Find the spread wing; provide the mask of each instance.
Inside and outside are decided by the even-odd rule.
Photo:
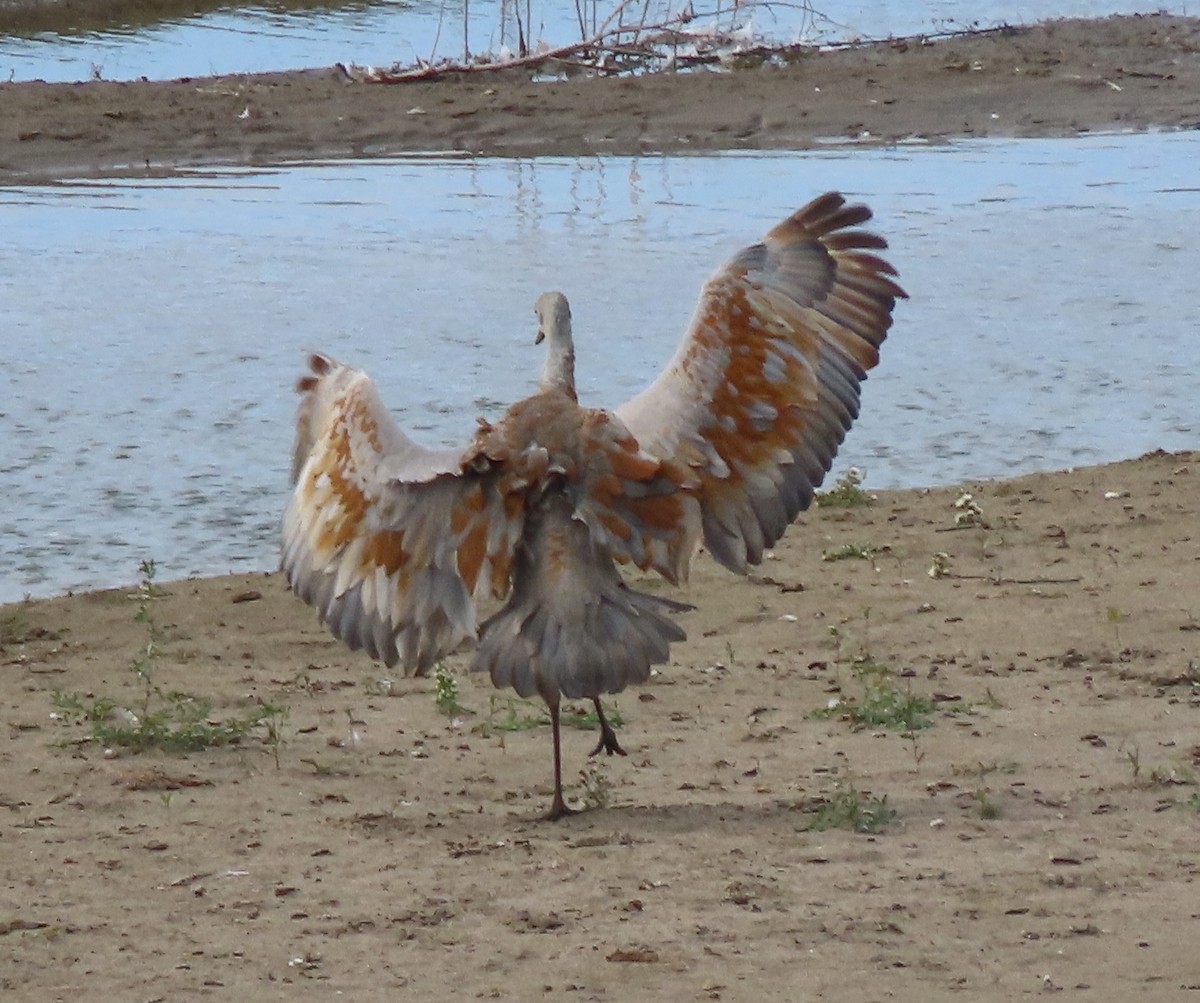
[[[479,449],[431,451],[416,444],[400,430],[381,403],[371,380],[363,373],[316,354],[309,361],[313,375],[302,378],[293,467],[293,492],[284,517],[282,567],[294,592],[315,607],[332,632],[354,649],[363,648],[390,666],[402,660],[406,668],[423,674],[436,660],[476,634],[474,598],[487,592],[507,592],[513,549],[523,527],[523,508],[510,497],[524,488],[516,476],[497,467]]]
[[[779,539],[796,515],[810,503],[859,409],[860,385],[874,364],[891,322],[895,299],[906,295],[893,279],[896,270],[873,252],[887,247],[883,238],[855,227],[872,217],[867,206],[846,205],[841,194],[827,192],[770,230],[763,242],[741,250],[706,282],[689,329],[673,360],[652,385],[615,411],[647,453],[693,468],[705,544],[718,561],[735,572],[761,561],[763,550]]]

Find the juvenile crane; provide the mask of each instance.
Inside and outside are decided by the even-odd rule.
[[[900,289],[892,266],[873,252],[887,248],[884,239],[857,227],[872,217],[869,209],[829,192],[810,202],[724,264],[704,285],[694,317],[674,357],[650,386],[614,411],[584,407],[576,399],[570,308],[562,293],[545,293],[536,301],[537,341],[547,345],[538,392],[512,406],[495,424],[482,420],[466,449],[431,451],[412,441],[391,419],[366,374],[316,354],[302,380],[292,474],[293,492],[284,518],[282,567],[292,588],[342,641],[408,673],[425,674],[440,658],[467,642],[477,642],[471,666],[524,697],[538,693],[550,708],[554,754],[554,792],[549,818],[570,813],[563,797],[559,717],[561,699],[591,698],[600,716],[600,751],[623,754],[598,698],[644,680],[685,634],[669,615],[680,606],[625,586],[616,564],[654,571],[678,585],[702,542],[716,561],[739,574],[756,563],[811,501],[859,409],[861,381],[876,363]],[[507,601],[494,615],[477,625],[475,601],[490,595]]]

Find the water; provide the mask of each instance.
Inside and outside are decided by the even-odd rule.
[[[295,397],[290,390],[307,350],[320,348],[370,370],[403,425],[429,446],[465,442],[477,414],[493,415],[532,389],[542,353],[532,345],[534,297],[548,287],[570,295],[576,320],[581,396],[586,403],[615,406],[646,383],[672,353],[704,278],[720,261],[816,192],[836,187],[871,203],[909,293],[840,461],[866,467],[868,487],[929,485],[1119,459],[1151,449],[1196,447],[1200,438],[1200,339],[1196,338],[1195,234],[1200,231],[1200,133],[1178,133],[1057,140],[975,141],[934,148],[850,149],[784,154],[476,161],[421,158],[200,172],[173,180],[87,181],[0,189],[0,353],[0,600],[133,580],[139,560],[154,557],[164,577],[275,566],[277,521],[285,502]]]
[[[411,66],[418,58],[460,56],[463,50],[463,0],[375,0],[290,11],[272,7],[230,7],[195,16],[136,26],[115,26],[112,30],[0,38],[0,80],[86,80],[95,75],[111,80],[154,79],[333,65],[336,61],[388,66],[396,62]],[[749,18],[754,32],[781,41],[805,40],[819,42],[1025,23],[1056,17],[1078,16],[1095,17],[1144,9],[1186,12],[1187,4],[1150,5],[1112,0],[1025,0],[1016,4],[997,0],[935,0],[917,5],[909,0],[817,0],[813,3],[758,7]],[[511,24],[500,17],[501,0],[471,0],[468,38],[471,52],[498,52],[504,44],[515,49]],[[576,5],[568,0],[527,0],[533,12],[534,37],[553,45],[580,38]],[[650,13],[680,9],[679,0],[651,0]],[[730,0],[695,4],[696,11],[731,9]],[[717,20],[723,28],[732,24],[728,12]],[[615,4],[598,3],[601,14]]]

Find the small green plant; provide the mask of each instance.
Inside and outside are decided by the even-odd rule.
[[[1192,811],[1200,815],[1200,792],[1192,792],[1183,804]]]
[[[850,559],[858,559],[871,561],[873,567],[876,566],[875,557],[880,549],[870,544],[848,543],[833,551],[822,551],[821,561],[826,562],[831,562]]]
[[[961,528],[972,526],[986,527],[987,525],[982,508],[978,504],[971,493],[963,492],[954,502],[955,513],[954,522],[955,526]]]
[[[560,723],[566,727],[571,727],[583,730],[595,730],[599,728],[599,717],[595,710],[591,708],[585,710],[574,708],[563,713],[560,718]],[[614,704],[605,708],[605,717],[611,727],[615,729],[622,727],[625,722],[619,708]]]
[[[459,701],[459,690],[456,678],[443,662],[438,662],[434,670],[435,693],[435,702],[439,711],[446,716],[452,717],[468,712]]]
[[[275,754],[278,758],[279,728],[288,710],[270,703],[261,703],[243,715],[213,720],[211,702],[180,691],[164,691],[156,682],[165,634],[156,617],[156,604],[166,593],[155,584],[156,562],[147,559],[139,565],[140,581],[135,596],[139,604],[134,620],[146,627],[146,638],[140,654],[130,665],[141,690],[140,713],[109,696],[88,697],[75,692],[54,691],[51,702],[64,719],[89,726],[92,740],[106,747],[120,747],[136,753],[151,749],[175,753],[197,751],[217,746],[236,744],[266,723],[268,743],[274,734]]]
[[[951,560],[949,554],[944,552],[937,552],[932,555],[930,567],[927,571],[928,576],[936,580],[947,576],[951,572],[949,571]]]
[[[323,776],[327,776],[332,774],[332,768],[311,757],[306,757],[299,760],[302,764],[310,766],[316,775]]]
[[[869,659],[861,659],[854,662],[852,670],[861,683],[862,691],[859,697],[833,701],[826,707],[813,711],[813,716],[819,718],[842,717],[861,727],[880,727],[912,732],[930,727],[932,723],[930,716],[937,705],[932,699],[903,692],[897,689],[887,668]]]
[[[812,831],[823,831],[836,828],[871,834],[881,832],[895,817],[897,812],[888,805],[886,796],[879,798],[862,794],[852,784],[836,789],[831,796],[816,808],[808,827]]]
[[[975,791],[972,796],[977,801],[979,808],[979,815],[981,819],[988,820],[994,820],[1000,818],[1002,814],[1002,810],[1000,806],[991,800],[986,789],[980,788]]]
[[[266,721],[281,720],[287,710],[268,703],[259,705],[245,715],[217,720],[210,719],[212,708],[210,703],[185,693],[160,694],[156,706],[139,715],[123,707],[109,697],[86,698],[77,693],[55,692],[52,698],[55,708],[75,723],[90,725],[92,740],[106,747],[120,747],[136,753],[152,749],[173,753],[183,753],[239,743]]]
[[[982,706],[991,710],[1001,709],[1005,706],[1001,699],[987,686],[984,697],[978,702]]]
[[[0,648],[5,645],[22,643],[29,639],[31,630],[27,614],[20,608],[0,617]]]
[[[139,606],[133,620],[145,626],[147,635],[144,649],[140,657],[134,660],[133,669],[143,688],[143,716],[148,714],[150,701],[156,690],[154,676],[164,636],[155,613],[156,602],[165,594],[155,583],[156,563],[152,558],[141,562],[139,566],[140,579],[137,592]]]
[[[546,725],[550,722],[543,712],[538,710],[531,701],[492,693],[489,699],[489,708],[486,720],[479,723],[472,730],[489,738],[493,732],[519,732]]]
[[[814,499],[821,508],[849,508],[870,505],[872,496],[861,488],[863,473],[856,467],[851,467],[838,477],[831,489],[815,492]]]
[[[610,804],[612,795],[612,782],[601,759],[597,758],[587,761],[580,774],[585,804],[601,809],[607,808]]]
[[[1121,622],[1127,619],[1128,615],[1120,609],[1115,607],[1108,607],[1106,611],[1106,619],[1113,626],[1115,643],[1118,648],[1121,646],[1119,628]]]
[[[1135,745],[1125,749],[1125,754],[1131,769],[1131,783],[1135,785],[1138,783],[1141,771],[1140,754],[1140,748]]]
[[[280,769],[280,755],[281,747],[284,743],[283,736],[283,726],[290,715],[290,708],[286,706],[279,706],[265,703],[261,708],[264,713],[258,723],[264,727],[265,731],[264,743],[271,752],[276,768]]]
[[[995,772],[1011,775],[1016,772],[1018,765],[1016,761],[1008,760],[1004,761],[978,762],[966,765],[951,765],[951,773],[956,776],[967,776],[981,778]]]
[[[936,706],[935,700],[899,690],[895,685],[888,669],[867,657],[854,661],[853,670],[862,687],[861,696],[831,700],[827,706],[813,711],[811,716],[818,718],[843,718],[859,728],[882,728],[900,731],[901,736],[910,742],[914,763],[919,766],[925,755],[919,744],[917,733],[932,725],[931,715]]]

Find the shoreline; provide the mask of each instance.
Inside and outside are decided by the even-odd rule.
[[[1133,464],[1176,461],[1181,466],[1198,461],[1196,451],[1155,449],[1136,456],[1100,464],[1027,472],[1007,477],[973,478],[950,484],[939,484],[910,488],[873,489],[868,485],[863,489],[874,498],[886,498],[892,505],[904,505],[906,499],[915,502],[932,494],[972,492],[1002,495],[1009,493],[1014,485],[1032,478],[1045,477],[1064,479],[1076,479],[1089,483],[1099,483],[1110,473],[1116,473]],[[133,593],[137,588],[137,582],[131,579],[123,582],[66,589],[46,595],[25,594],[24,598],[0,602],[0,618],[47,603],[74,602],[93,598]],[[248,568],[244,569],[193,574],[160,582],[165,588],[192,588],[207,582],[208,587],[261,577],[270,579],[278,574],[276,568]],[[831,488],[833,481],[827,479],[821,490]],[[808,514],[820,514],[820,506],[815,506]],[[807,513],[801,513],[798,522],[804,522]],[[751,577],[762,569],[751,569]],[[793,527],[788,536],[797,531]]]
[[[788,66],[532,83],[513,72],[468,74],[431,83],[382,84],[354,82],[338,68],[156,82],[53,84],[37,82],[0,84],[0,181],[15,183],[114,175],[154,176],[202,166],[275,164],[298,159],[382,156],[426,151],[512,156],[666,153],[696,150],[809,149],[836,141],[887,145],[914,139],[933,143],[959,137],[1069,136],[1092,131],[1199,128],[1200,117],[1200,19],[1156,14],[1053,21],[1020,28],[939,40],[899,39],[813,53]]]

